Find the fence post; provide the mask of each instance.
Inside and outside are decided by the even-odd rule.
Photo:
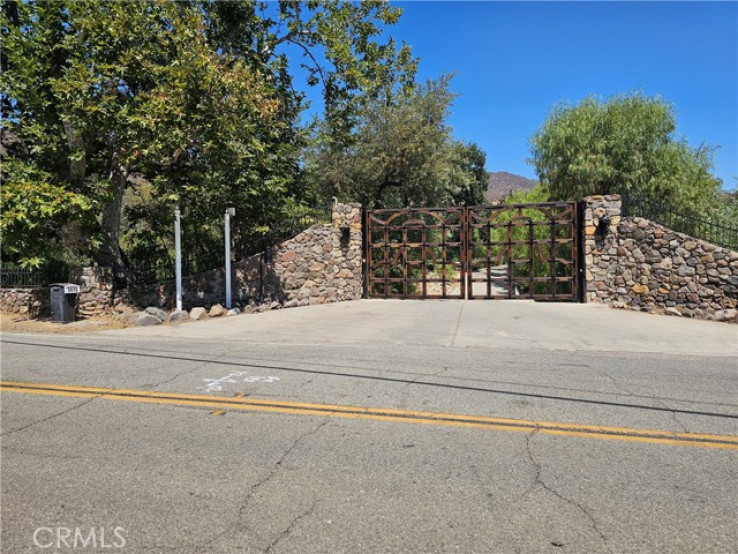
[[[182,311],[182,291],[181,250],[181,234],[180,211],[177,207],[175,210],[175,269],[176,291],[176,311]]]
[[[226,309],[231,309],[231,251],[230,228],[230,217],[235,215],[235,208],[231,207],[226,210],[225,215],[225,288],[226,286],[225,297]]]

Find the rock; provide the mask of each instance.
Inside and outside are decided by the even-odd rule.
[[[129,313],[122,313],[116,316],[117,319],[125,323],[130,324],[135,324],[140,314],[135,312],[131,312]]]
[[[665,313],[682,317],[682,313],[674,307],[668,307],[665,309]]]
[[[207,316],[207,310],[203,307],[195,307],[190,311],[189,315],[190,319],[195,321],[203,319]]]
[[[241,310],[238,308],[231,308],[233,309],[228,310],[225,315],[228,316],[232,316],[237,315],[241,313]]]
[[[145,313],[150,315],[158,319],[162,322],[168,318],[165,311],[161,309],[154,307],[147,307],[144,311]]]
[[[648,293],[649,289],[647,285],[641,284],[635,284],[637,285],[633,285],[632,290],[637,294],[643,294]]]
[[[728,309],[724,310],[719,310],[714,314],[717,321],[727,321],[731,322],[735,320],[738,314],[738,311],[735,309]]]
[[[135,326],[144,326],[159,325],[164,321],[152,315],[144,312],[138,315],[138,317],[135,322]]]
[[[190,316],[187,311],[182,310],[178,310],[173,312],[168,316],[167,321],[170,322],[178,322],[189,321],[191,320]]]
[[[226,310],[223,306],[219,304],[214,304],[211,308],[208,315],[211,317],[218,317],[222,316],[226,314]]]

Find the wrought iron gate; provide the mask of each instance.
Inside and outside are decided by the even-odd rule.
[[[501,299],[529,298],[543,300],[578,301],[580,292],[579,208],[575,202],[549,203],[476,207],[387,209],[367,211],[365,215],[365,296],[369,298],[438,298]]]

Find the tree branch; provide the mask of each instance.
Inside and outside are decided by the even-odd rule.
[[[305,53],[312,61],[320,76],[321,81],[325,87],[326,81],[322,68],[318,62],[315,57],[307,46],[301,43],[290,38],[286,41],[297,46],[301,48]]]

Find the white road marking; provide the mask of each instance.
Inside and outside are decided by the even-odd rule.
[[[272,383],[277,382],[281,379],[275,376],[261,376],[249,375],[248,372],[240,372],[233,372],[217,379],[203,379],[207,386],[199,387],[199,389],[203,389],[207,392],[222,392],[224,384],[233,384],[241,382],[248,383]]]

